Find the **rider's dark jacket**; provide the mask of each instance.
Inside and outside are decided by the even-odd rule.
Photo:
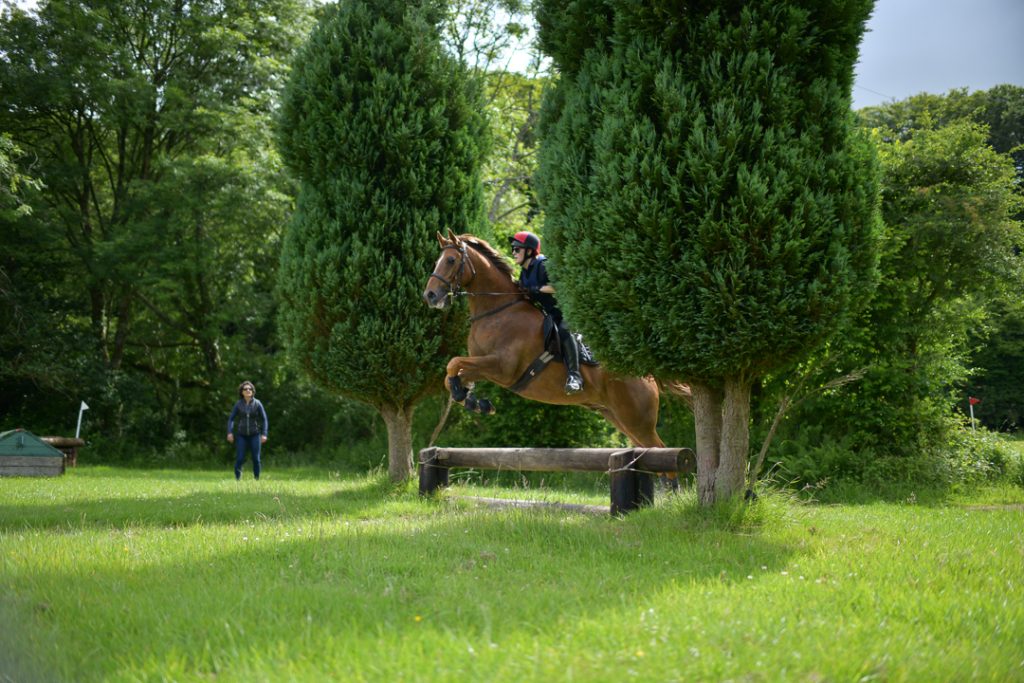
[[[558,306],[554,294],[536,291],[541,287],[549,283],[545,262],[548,258],[543,255],[536,255],[531,261],[528,268],[522,268],[519,277],[519,283],[521,287],[529,292],[530,299],[540,305],[547,314],[551,316],[556,324],[561,324],[563,315]]]

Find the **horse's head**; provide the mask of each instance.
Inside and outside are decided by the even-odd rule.
[[[441,253],[429,278],[422,297],[427,305],[436,308],[444,308],[454,296],[460,293],[464,285],[471,281],[477,272],[467,251],[467,245],[449,229],[448,238],[437,232],[437,239],[441,249]]]

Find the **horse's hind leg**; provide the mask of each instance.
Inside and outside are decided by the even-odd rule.
[[[613,404],[614,410],[609,410],[605,417],[629,437],[634,446],[652,448],[661,448],[665,446],[657,431],[657,422],[659,411],[659,393],[656,387],[644,381],[624,381],[617,395],[618,400]],[[666,491],[675,492],[679,489],[678,471],[659,473],[659,480]]]
[[[611,410],[604,407],[596,409],[610,424],[629,439],[632,445],[636,446],[640,445],[636,439],[616,417],[615,413]]]
[[[637,445],[650,448],[652,447],[663,448],[665,444],[658,434],[656,428],[656,416],[653,420],[648,420],[640,427],[641,433],[635,441],[638,441]],[[658,474],[658,479],[663,489],[669,492],[677,492],[679,488],[678,472],[672,471],[667,472],[662,472]]]
[[[602,410],[602,414],[630,439],[633,445],[641,447],[665,447],[656,430],[659,406],[657,389],[640,380],[617,380],[609,389],[607,407]]]

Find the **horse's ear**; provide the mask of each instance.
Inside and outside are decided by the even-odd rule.
[[[448,239],[453,243],[458,243],[459,241],[458,237],[449,227],[448,232]]]
[[[443,247],[447,244],[444,237],[440,232],[441,231],[437,231],[436,236],[438,242],[441,247]]]

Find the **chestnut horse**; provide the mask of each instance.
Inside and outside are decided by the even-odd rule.
[[[531,304],[513,277],[512,268],[500,253],[483,240],[468,234],[457,236],[450,231],[448,237],[436,234],[442,250],[422,296],[429,306],[440,309],[452,303],[455,296],[468,295],[471,324],[468,340],[469,356],[455,356],[447,365],[446,383],[454,400],[465,405],[468,391],[477,380],[485,380],[506,388],[518,385],[517,393],[525,398],[552,404],[578,404],[599,412],[637,447],[664,447],[656,430],[659,408],[659,383],[653,378],[622,377],[595,365],[581,365],[585,386],[582,392],[571,395],[565,394],[566,369],[562,362],[552,361],[523,386],[522,380],[530,367],[545,351],[542,332],[544,314]],[[689,387],[676,383],[665,386],[689,400]],[[482,399],[483,412],[489,412],[489,403]]]

